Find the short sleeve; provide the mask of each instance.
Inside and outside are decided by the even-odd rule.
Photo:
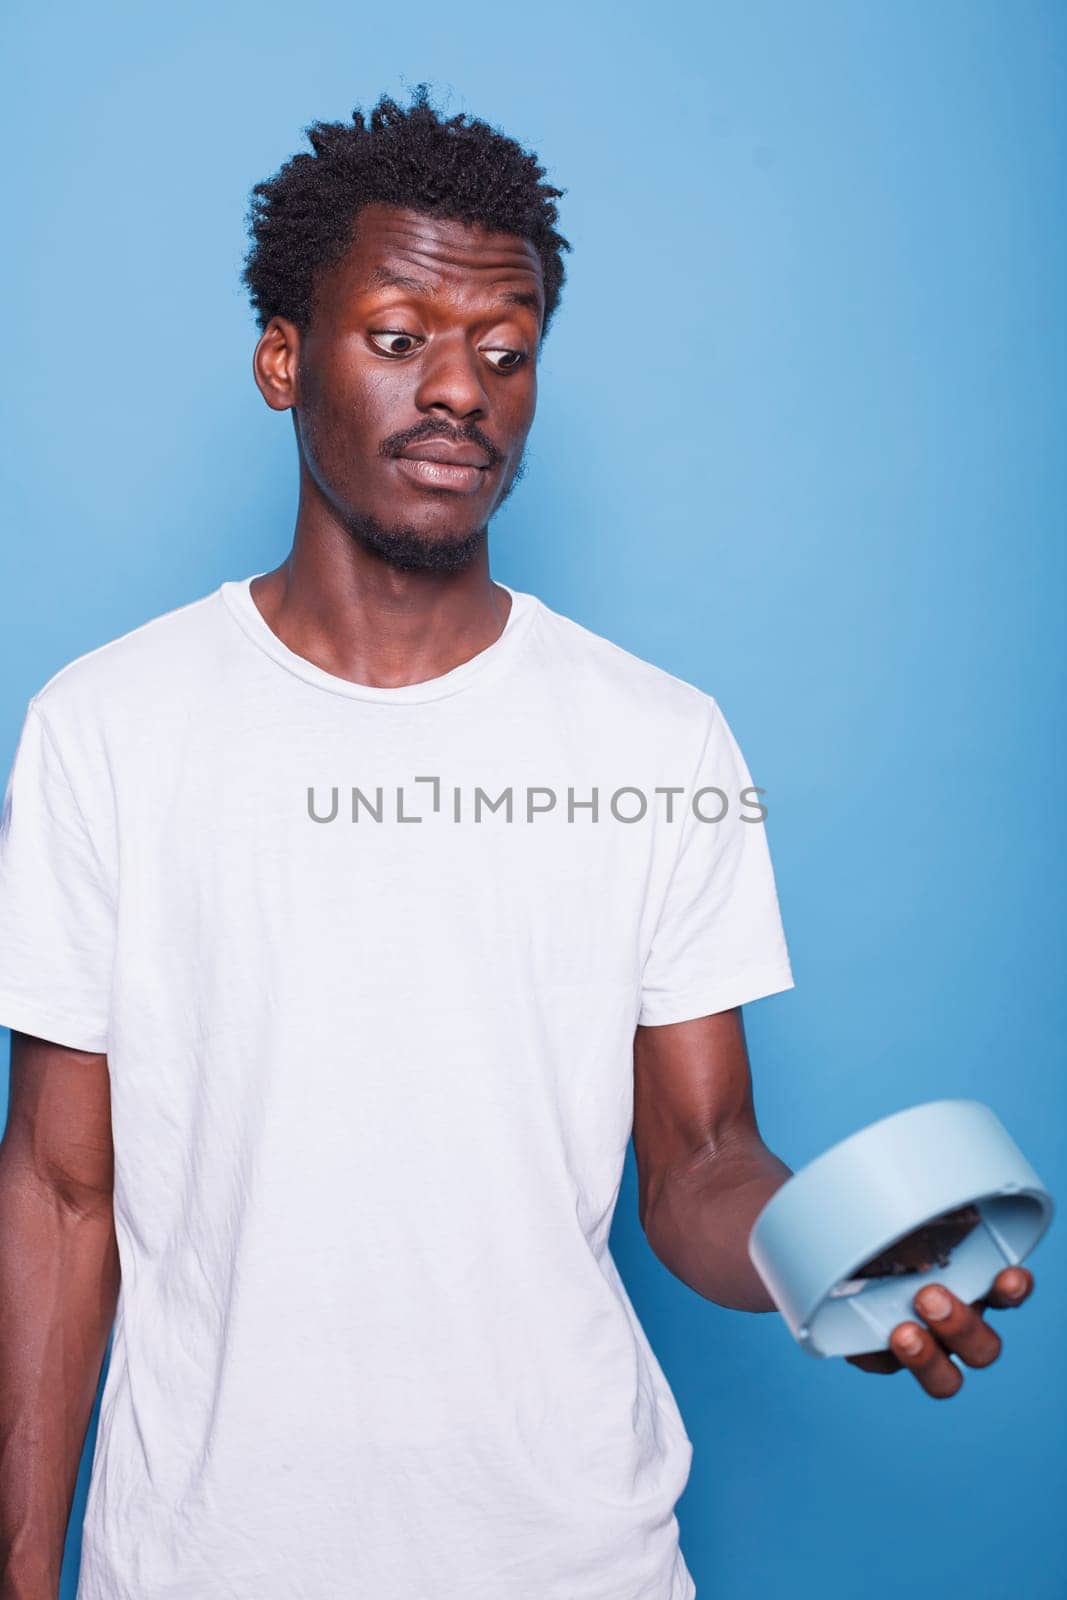
[[[643,971],[638,1024],[655,1025],[694,1019],[792,988],[794,983],[781,917],[763,813],[763,795],[755,791],[745,760],[717,703],[707,696],[711,720],[692,786],[678,804],[684,805],[679,846]]]
[[[0,810],[0,1024],[77,1049],[103,1053],[107,1048],[110,986],[115,929],[115,899],[65,766],[34,700],[29,703]]]

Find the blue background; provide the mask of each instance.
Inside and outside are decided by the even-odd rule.
[[[1062,1202],[1064,580],[1067,9],[1034,1],[545,5],[464,12],[419,0],[386,10],[328,1],[41,8],[8,0],[5,45],[4,441],[0,754],[9,762],[27,700],[60,665],[145,620],[283,558],[290,540],[297,480],[290,420],[267,411],[250,380],[253,327],[238,281],[247,190],[299,147],[302,127],[427,78],[449,110],[472,110],[536,148],[566,193],[561,225],[574,244],[564,302],[546,345],[529,474],[492,529],[493,573],[718,696],[761,786],[797,986],[746,1011],[763,1136],[794,1167],[872,1119],[929,1098],[972,1095],[991,1104]],[[703,1600],[810,1595],[888,1600],[909,1589],[1050,1600],[1067,1589],[1067,1554],[1052,1511],[1062,1490],[1064,1225],[1060,1219],[1035,1255],[1033,1304],[992,1318],[1006,1340],[1003,1360],[936,1404],[906,1374],[881,1378],[800,1354],[778,1317],[737,1314],[704,1301],[662,1268],[639,1233],[631,1156],[612,1247],[687,1420],[696,1458],[679,1510],[684,1550]],[[87,1458],[72,1524],[64,1594],[72,1596]]]

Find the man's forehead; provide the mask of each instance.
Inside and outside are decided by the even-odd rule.
[[[472,276],[488,280],[514,279],[516,288],[544,288],[540,256],[532,243],[519,235],[490,230],[481,225],[377,204],[364,207],[358,217],[348,264],[366,288],[394,286],[421,293],[436,280]]]

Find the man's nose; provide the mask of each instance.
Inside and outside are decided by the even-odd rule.
[[[480,367],[481,358],[463,336],[447,337],[438,336],[423,360],[421,376],[415,400],[418,409],[427,412],[437,409],[446,410],[457,418],[467,419],[486,414],[489,402]]]

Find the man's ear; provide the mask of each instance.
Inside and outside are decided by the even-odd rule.
[[[268,406],[277,411],[294,408],[299,402],[298,373],[300,335],[295,323],[276,315],[269,320],[257,344],[253,358],[253,373],[256,384]]]

